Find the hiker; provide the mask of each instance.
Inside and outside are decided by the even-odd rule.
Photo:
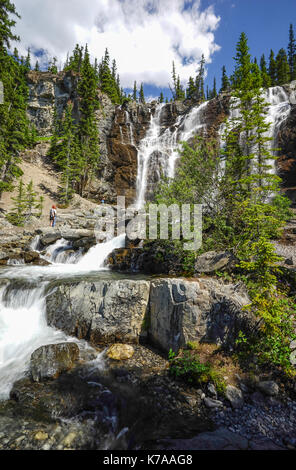
[[[50,225],[51,227],[55,227],[57,213],[56,206],[54,205],[52,205],[52,208],[50,210]]]

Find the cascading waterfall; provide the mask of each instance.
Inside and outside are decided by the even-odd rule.
[[[48,326],[46,320],[46,290],[49,280],[76,274],[86,274],[93,271],[103,270],[106,257],[116,248],[124,246],[125,240],[125,235],[121,235],[104,243],[98,244],[89,250],[87,254],[78,259],[64,255],[71,246],[66,240],[61,239],[47,249],[46,254],[51,259],[52,265],[43,267],[35,266],[14,267],[9,270],[4,269],[0,274],[0,400],[8,399],[13,383],[23,377],[29,369],[30,356],[39,347],[48,344],[55,344],[67,341],[76,341],[80,348],[87,348],[84,342],[69,337],[62,332]],[[39,248],[39,236],[31,242],[31,248]],[[102,358],[100,357],[97,366],[102,366]],[[1,279],[5,284],[1,287]]]
[[[283,87],[279,86],[275,86],[263,91],[262,96],[268,105],[266,109],[266,122],[271,124],[265,136],[272,139],[267,144],[271,151],[276,146],[275,144],[280,127],[284,121],[288,118],[291,110],[291,105],[288,96]],[[239,110],[233,107],[230,107],[229,118],[230,121],[239,117]],[[225,147],[225,142],[223,140],[223,136],[226,127],[224,122],[220,127],[219,133],[221,144],[221,148]],[[268,163],[273,167],[273,171],[275,172],[274,160],[272,160]],[[231,104],[235,104],[235,99],[232,97]]]
[[[38,287],[30,287],[27,285],[21,288],[18,284],[14,290],[13,283],[1,288],[0,293],[0,375],[1,379],[0,384],[0,400],[8,398],[13,383],[23,377],[25,373],[28,369],[30,357],[33,351],[42,345],[51,344],[56,344],[65,341],[74,341],[60,331],[55,330],[47,325],[46,321],[45,306],[45,285]]]
[[[153,185],[158,182],[162,173],[169,178],[173,178],[175,170],[175,164],[179,154],[178,150],[179,148],[178,143],[182,141],[188,141],[194,134],[202,129],[206,126],[203,116],[204,111],[208,103],[206,102],[200,105],[195,107],[186,115],[179,115],[173,127],[165,129],[161,125],[162,114],[166,104],[159,104],[156,108],[154,116],[151,115],[150,126],[146,135],[140,143],[138,150],[137,196],[135,204],[138,209],[144,206],[149,190],[149,184],[154,190]]]

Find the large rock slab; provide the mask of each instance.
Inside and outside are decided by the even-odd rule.
[[[175,351],[183,347],[190,341],[203,341],[232,346],[240,330],[247,333],[255,327],[256,321],[252,315],[241,308],[250,302],[246,292],[241,285],[226,284],[214,279],[199,279],[194,281],[182,279],[159,279],[151,282],[150,303],[150,321],[149,336],[150,340],[163,350],[167,351],[171,348]]]
[[[79,338],[88,340],[93,344],[112,342],[137,343],[144,328],[143,323],[148,305],[150,285],[146,280],[127,280],[99,281],[89,281],[77,282],[59,285],[47,298],[47,318],[49,325],[53,326]]]
[[[53,379],[58,377],[60,373],[70,370],[78,359],[79,357],[79,349],[76,343],[61,343],[59,344],[52,344],[40,347],[32,353],[30,363],[30,370],[33,381],[40,382],[45,379]]]
[[[235,257],[231,252],[219,252],[212,251],[201,254],[197,259],[195,265],[195,273],[207,273],[226,270],[227,268],[234,267],[238,262]]]

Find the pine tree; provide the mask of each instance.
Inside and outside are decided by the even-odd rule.
[[[133,94],[133,101],[137,102],[137,85],[136,81],[134,81]]]
[[[228,153],[226,157],[226,168],[230,163],[231,168],[230,173],[232,179],[229,183],[228,188],[232,187],[233,194],[244,196],[250,192],[250,181],[252,162],[254,155],[252,151],[253,144],[252,125],[251,127],[252,117],[252,101],[254,97],[253,86],[253,76],[252,71],[253,69],[246,34],[242,32],[236,47],[235,68],[233,78],[233,85],[234,87],[233,96],[236,100],[232,107],[239,110],[239,117],[234,118],[230,125],[232,128],[228,135],[228,144],[226,147]],[[243,154],[239,150],[241,140],[243,144]],[[233,174],[233,168],[237,174],[236,179]]]
[[[18,165],[20,161],[20,151],[24,149],[28,144],[28,139],[30,135],[30,127],[26,112],[28,97],[28,88],[26,76],[28,71],[24,59],[19,59],[17,49],[14,50],[14,55],[9,54],[7,49],[10,45],[10,40],[16,40],[19,38],[11,32],[11,28],[15,26],[15,21],[11,19],[11,15],[18,16],[14,5],[8,0],[2,0],[0,7],[0,80],[2,81],[5,93],[4,103],[0,107],[0,199],[3,191],[12,191],[14,179],[22,174],[22,172]]]
[[[268,71],[270,78],[271,82],[271,86],[275,86],[277,82],[277,66],[273,50],[270,51],[269,62],[269,67]]]
[[[27,220],[31,219],[33,209],[35,208],[36,198],[36,193],[34,190],[33,185],[33,181],[31,180],[26,187],[24,201],[24,208],[26,219]]]
[[[0,9],[0,50],[4,50],[5,48],[10,49],[10,41],[18,41],[19,37],[12,32],[12,28],[16,25],[16,21],[11,18],[11,16],[15,16],[20,18],[20,15],[16,12],[15,5],[9,0],[1,0]]]
[[[222,74],[221,87],[220,92],[226,92],[230,90],[230,83],[226,73],[226,68],[223,64],[222,70]]]
[[[16,197],[12,197],[11,200],[14,201],[14,205],[11,210],[7,216],[7,218],[12,224],[20,226],[24,224],[25,218],[25,211],[26,205],[25,196],[25,192],[23,180],[21,179],[19,182]]]
[[[282,48],[281,48],[278,53],[276,59],[276,83],[277,85],[281,85],[285,84],[289,82],[290,73],[288,61],[286,51]]]
[[[267,70],[267,66],[264,54],[261,56],[260,63],[260,67],[262,79],[262,86],[265,88],[267,88],[271,86],[271,79],[269,75]]]
[[[187,99],[194,99],[196,93],[196,89],[194,81],[195,80],[191,77],[189,77],[188,86],[186,91],[186,95]]]
[[[78,134],[80,150],[80,157],[79,166],[80,170],[79,193],[81,196],[85,188],[90,186],[94,173],[98,167],[99,159],[99,139],[95,113],[99,105],[97,96],[98,80],[94,67],[90,63],[90,59],[87,46],[85,48],[84,56],[81,68],[81,78],[78,85],[78,91],[80,99],[80,104],[79,109],[80,119],[78,127]]]
[[[79,182],[80,176],[83,171],[83,167],[79,151],[77,130],[72,117],[73,107],[72,103],[68,103],[63,121],[60,125],[60,135],[59,143],[55,145],[54,159],[61,171],[61,180],[62,188],[61,186],[60,196],[63,202],[67,203],[71,198],[75,188],[75,184]]]
[[[143,104],[145,104],[145,99],[144,92],[143,83],[141,83],[141,85],[139,95],[139,102]]]
[[[215,98],[217,96],[216,81],[216,77],[214,77],[213,88],[212,94],[212,98]]]
[[[35,71],[39,71],[40,69],[39,63],[37,59],[35,66],[35,70],[34,68]]]
[[[159,103],[163,103],[164,101],[164,96],[162,90],[159,97]]]
[[[195,84],[197,93],[197,97],[199,101],[205,101],[204,84],[205,68],[204,70],[205,60],[203,53],[202,55],[199,66],[198,73],[196,77]]]
[[[296,61],[295,62],[296,55],[296,43],[294,35],[293,25],[291,24],[290,23],[289,36],[288,53],[289,73],[289,77],[291,81],[296,79],[296,67],[295,69]]]
[[[37,217],[40,218],[42,216],[44,204],[44,196],[41,195],[39,198],[38,202],[36,203],[35,207],[38,211]]]
[[[228,202],[228,209],[234,219],[233,211],[238,211],[240,223],[244,220],[247,224],[251,223],[249,217],[252,217],[254,224],[249,232],[250,226],[245,227],[242,237],[250,240],[263,235],[269,231],[272,223],[267,214],[273,211],[268,202],[273,194],[278,191],[280,178],[272,172],[271,161],[275,159],[270,146],[271,139],[267,135],[270,125],[266,120],[267,108],[268,104],[262,95],[262,75],[257,64],[251,63],[248,45],[246,36],[243,32],[237,45],[236,64],[234,77],[236,86],[234,96],[237,101],[231,105],[239,111],[238,116],[228,123],[225,136],[226,148],[225,192],[224,196]]]
[[[48,70],[50,72],[53,74],[57,74],[58,73],[57,64],[57,59],[55,56],[51,61],[50,59]]]

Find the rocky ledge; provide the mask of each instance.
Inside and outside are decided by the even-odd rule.
[[[79,338],[88,340],[94,345],[116,341],[128,343],[137,343],[143,338],[166,352],[172,348],[176,352],[190,341],[211,342],[231,348],[240,330],[249,334],[256,326],[256,319],[242,307],[250,302],[242,284],[225,284],[219,280],[203,278],[189,280],[177,278],[168,278],[149,281],[128,279],[112,280],[59,281],[54,284],[46,302],[48,324]]]

